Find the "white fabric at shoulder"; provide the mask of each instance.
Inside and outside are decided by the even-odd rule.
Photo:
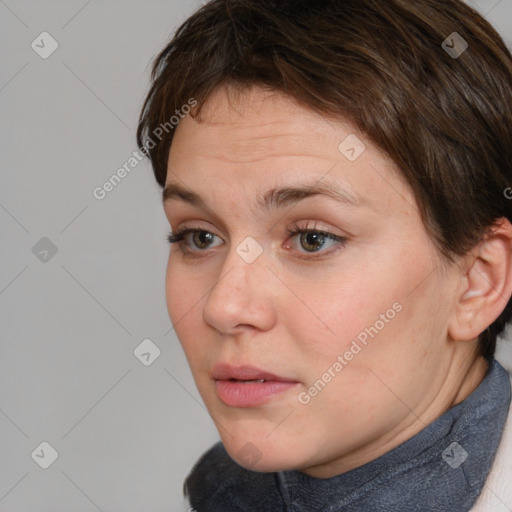
[[[512,405],[509,412],[501,442],[499,446],[495,461],[482,492],[474,506],[470,512],[510,512],[512,509]],[[512,386],[512,341],[503,340],[498,337],[498,342],[495,358],[509,373]]]

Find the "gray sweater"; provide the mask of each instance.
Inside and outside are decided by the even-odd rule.
[[[511,401],[511,389],[508,374],[496,360],[492,360],[485,378],[475,391],[462,402],[450,409],[412,438],[371,462],[340,475],[325,479],[314,478],[299,471],[284,471],[273,473],[254,472],[241,467],[231,459],[221,442],[217,443],[198,460],[185,482],[184,490],[194,510],[198,512],[362,512],[426,512],[468,512],[481,492],[492,465],[501,438]]]

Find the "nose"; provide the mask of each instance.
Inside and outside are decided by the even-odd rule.
[[[217,279],[206,298],[203,309],[203,317],[206,323],[226,335],[234,335],[244,330],[269,330],[275,320],[275,311],[274,304],[275,296],[272,292],[272,285],[276,286],[275,279],[272,273],[267,267],[267,260],[263,251],[257,258],[252,261],[252,257],[247,257],[247,246],[242,242],[238,246],[234,246],[227,257]]]

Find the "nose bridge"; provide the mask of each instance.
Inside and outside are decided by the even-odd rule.
[[[224,265],[217,284],[213,288],[212,292],[226,291],[230,293],[234,291],[242,297],[244,289],[250,292],[250,288],[259,282],[261,285],[262,279],[262,272],[266,271],[263,256],[263,247],[253,236],[246,236],[242,241],[230,248],[229,254],[226,258]]]
[[[213,285],[206,300],[204,311],[205,320],[219,330],[225,332],[239,324],[248,324],[255,323],[256,319],[250,317],[257,311],[262,311],[261,307],[256,308],[252,303],[262,298],[261,294],[263,290],[262,284],[267,272],[262,246],[254,237],[247,236],[242,241],[231,247],[217,280]]]

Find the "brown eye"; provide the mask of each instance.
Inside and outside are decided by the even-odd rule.
[[[195,246],[201,249],[207,249],[212,240],[215,235],[212,233],[205,231],[194,231],[192,236],[193,242]]]
[[[327,249],[338,246],[344,246],[347,239],[329,232],[322,231],[314,229],[305,229],[295,225],[293,229],[286,230],[292,239],[296,238],[299,243],[296,243],[296,251],[300,253],[307,254],[318,253],[322,255],[331,252]],[[319,250],[325,247],[329,248],[321,251]]]
[[[207,249],[212,246],[210,244],[215,236],[213,233],[204,230],[188,228],[169,233],[168,238],[168,242],[171,244],[176,244],[188,247],[190,246],[190,238],[193,238],[193,245],[199,249]]]
[[[314,252],[322,248],[325,242],[326,235],[320,232],[309,231],[311,232],[305,232],[301,234],[300,238],[301,246],[309,252]]]

